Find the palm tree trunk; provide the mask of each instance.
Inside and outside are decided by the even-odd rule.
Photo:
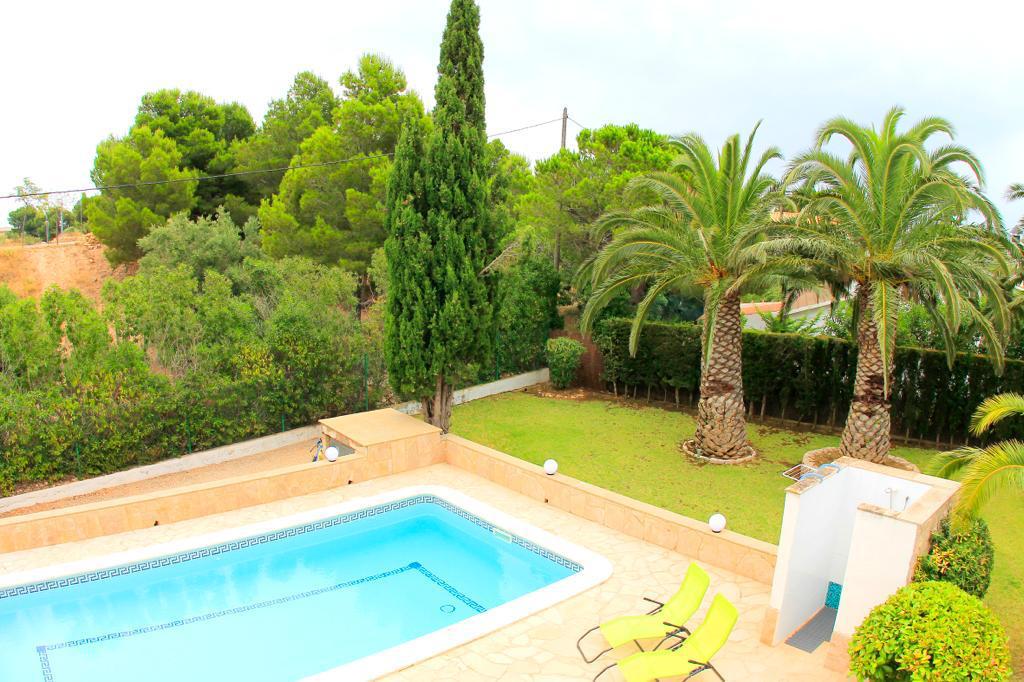
[[[857,335],[858,355],[853,398],[841,440],[840,448],[843,455],[879,463],[885,461],[890,449],[890,404],[885,389],[885,380],[882,350],[878,341],[878,331],[870,301],[870,286],[862,286],[857,290],[856,303],[859,309],[859,319]]]
[[[712,332],[712,348],[706,367],[701,376],[697,423],[693,446],[694,453],[702,457],[722,461],[735,461],[754,454],[747,437],[743,398],[742,375],[742,335],[740,317],[740,301],[738,295],[728,295],[721,301]]]
[[[449,433],[453,401],[453,387],[446,381],[442,375],[437,375],[435,390],[433,395],[423,400],[425,418],[427,422],[441,429],[443,433]]]

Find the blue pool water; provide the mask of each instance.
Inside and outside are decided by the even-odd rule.
[[[176,555],[49,582],[0,590],[0,680],[60,682],[188,682],[242,680],[249,682],[294,680],[321,672],[464,620],[580,571],[580,566],[529,542],[494,531],[489,524],[433,495],[422,495],[293,528]]]

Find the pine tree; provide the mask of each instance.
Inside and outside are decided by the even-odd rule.
[[[493,282],[481,275],[500,238],[491,217],[487,184],[484,83],[482,70],[483,46],[479,34],[479,10],[473,0],[452,0],[442,42],[432,130],[426,140],[419,120],[409,120],[404,127],[388,188],[387,245],[389,280],[385,350],[391,383],[399,395],[421,397],[428,421],[447,432],[450,422],[454,377],[466,366],[486,361],[491,352]]]

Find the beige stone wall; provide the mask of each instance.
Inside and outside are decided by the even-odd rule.
[[[453,435],[430,433],[365,445],[333,464],[323,461],[126,498],[0,519],[0,552],[10,552],[110,535],[244,508],[340,487],[445,462],[539,501],[654,544],[763,583],[770,583],[775,566],[777,547],[727,530],[715,535],[703,523],[562,475],[546,476],[540,467]]]
[[[710,531],[706,524],[624,496],[561,474],[547,476],[540,467],[449,433],[443,438],[447,462],[525,495],[613,529],[678,552],[715,566],[766,584],[770,583],[774,569],[777,549],[774,545],[726,530],[717,534]]]
[[[0,519],[0,552],[10,552],[103,536],[220,513],[326,490],[443,462],[444,455],[439,435],[431,434],[369,446],[366,453],[349,455],[332,464],[325,461],[306,464],[143,495]]]

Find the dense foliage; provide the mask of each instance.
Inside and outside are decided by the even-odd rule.
[[[575,378],[585,348],[578,340],[566,337],[551,338],[546,343],[545,353],[550,372],[551,383],[555,388],[564,389],[571,385]]]
[[[399,394],[423,399],[427,421],[447,431],[452,405],[452,388],[464,366],[485,363],[493,357],[493,306],[496,277],[483,272],[496,253],[502,235],[491,204],[484,106],[483,47],[479,32],[479,10],[473,0],[452,0],[442,41],[432,128],[427,132],[414,115],[407,118],[395,156],[395,166],[388,183],[386,249],[389,274],[385,352],[392,385]]]
[[[520,205],[523,224],[532,226],[551,244],[553,261],[557,271],[564,269],[570,274],[600,246],[600,237],[591,232],[590,225],[606,211],[623,207],[623,191],[628,181],[642,173],[667,169],[673,157],[665,136],[634,124],[622,125],[609,124],[593,130],[584,129],[576,137],[577,150],[563,150],[535,164],[535,176],[523,196]]]
[[[142,244],[153,249],[143,258],[140,273],[122,281],[108,281],[103,290],[103,314],[79,293],[49,289],[39,301],[17,298],[8,290],[0,287],[0,491],[8,493],[15,484],[105,473],[312,422],[317,418],[377,405],[387,389],[380,358],[380,316],[356,319],[354,275],[298,258],[273,261],[250,255],[240,233],[227,216],[197,224],[179,218],[153,232]],[[181,252],[179,242],[200,230],[208,240],[205,251]]]
[[[852,395],[858,348],[848,341],[831,337],[776,334],[747,330],[743,334],[743,382],[745,403],[751,416],[771,416],[817,424],[840,425]],[[950,369],[944,352],[908,347],[896,347],[893,364],[892,403],[894,433],[907,438],[960,443],[969,437],[972,410],[990,395],[1003,391],[1024,391],[1024,361],[1007,360],[1003,374],[998,376],[987,356],[960,353]],[[640,337],[635,358],[629,355],[630,320],[611,319],[598,322],[593,336],[603,355],[605,379],[616,392],[652,389],[658,397],[684,395],[698,388],[700,376],[700,327],[693,324],[647,323]],[[1024,437],[1024,423],[1010,421],[993,428],[993,438]]]
[[[975,597],[983,598],[988,589],[993,568],[994,550],[988,526],[982,518],[966,520],[963,524],[951,524],[948,518],[942,521],[939,528],[932,536],[929,552],[920,559],[914,577],[915,582],[933,580],[950,582]]]
[[[534,369],[542,363],[545,343],[551,330],[563,326],[557,310],[557,297],[559,289],[559,279],[552,262],[542,253],[528,249],[517,260],[514,265],[500,272],[495,311],[496,336],[495,343],[495,359],[498,372]]]
[[[374,250],[384,242],[384,202],[387,179],[391,166],[389,156],[395,149],[402,121],[410,117],[423,118],[423,105],[418,95],[408,90],[405,74],[385,58],[375,55],[363,55],[357,70],[346,72],[341,78],[343,93],[329,119],[317,127],[295,147],[291,161],[292,168],[285,173],[275,195],[260,206],[259,216],[264,228],[264,248],[270,256],[304,255],[325,264],[338,263],[357,272],[365,271]],[[308,105],[299,109],[311,118],[303,125],[319,119],[317,107]],[[323,89],[312,83],[314,103],[325,96]],[[264,135],[269,136],[277,127],[272,118]]]
[[[996,681],[1009,679],[1011,673],[1006,635],[1000,623],[981,601],[947,582],[920,582],[903,587],[884,603],[874,608],[854,633],[849,646],[850,672],[860,680],[877,681],[914,681],[946,680]]]
[[[143,255],[137,242],[148,233],[150,227],[161,223],[174,213],[190,210],[194,206],[197,182],[189,180],[197,175],[196,171],[184,168],[184,156],[174,140],[166,136],[164,132],[142,125],[134,127],[124,139],[109,138],[99,145],[91,177],[98,186],[117,186],[85,201],[85,211],[90,229],[106,247],[105,256],[115,265],[136,260]],[[132,183],[170,181],[165,184],[136,185]]]

